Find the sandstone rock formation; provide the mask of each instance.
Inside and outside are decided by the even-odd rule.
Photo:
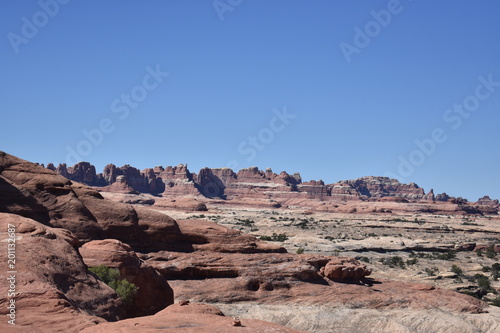
[[[138,258],[130,246],[114,239],[107,239],[105,240],[97,240],[86,243],[80,248],[80,252],[86,265],[90,267],[96,267],[102,265],[118,269],[122,278],[136,285],[138,290],[133,299],[131,305],[127,310],[127,317],[133,317],[151,315],[163,309],[174,302],[173,292],[164,277],[148,264]]]
[[[366,268],[366,266],[360,264],[357,260],[350,258],[336,258],[330,260],[325,266],[321,268],[320,273],[329,279],[334,280],[348,280],[359,281],[365,277],[371,274],[370,270]]]
[[[303,207],[315,210],[321,205],[320,211],[336,211],[339,205],[352,202],[348,211],[354,212],[358,211],[357,204],[369,201],[391,201],[403,203],[416,202],[431,206],[438,204],[437,208],[431,207],[430,210],[443,213],[451,209],[441,209],[440,203],[450,203],[454,205],[453,213],[464,214],[481,214],[496,215],[500,209],[499,200],[493,200],[486,196],[482,198],[476,203],[469,203],[465,199],[452,197],[444,193],[435,195],[432,189],[427,193],[415,183],[403,184],[396,180],[385,177],[364,177],[353,180],[345,180],[332,184],[325,184],[322,180],[303,182],[299,172],[291,175],[283,171],[278,175],[268,168],[264,172],[255,167],[241,169],[236,173],[228,168],[202,168],[197,175],[190,172],[185,164],[164,167],[158,166],[141,171],[128,165],[117,167],[112,164],[107,165],[102,174],[95,174],[95,168],[86,162],[81,162],[72,167],[61,165],[56,168],[49,163],[49,168],[70,179],[93,186],[102,191],[131,194],[136,192],[152,194],[178,201],[179,196],[185,196],[223,200],[227,203],[252,206],[262,206],[267,199],[276,207],[286,206],[291,207]],[[123,200],[131,203],[130,199]]]
[[[31,219],[17,215],[5,213],[0,213],[0,219],[4,228],[10,225],[14,226],[16,235],[15,252],[15,290],[17,294],[15,298],[16,312],[16,327],[21,327],[30,332],[77,332],[86,327],[108,320],[116,320],[124,317],[121,302],[114,291],[87,271],[86,267],[74,246],[79,242],[68,230],[47,227]],[[9,310],[7,306],[11,299],[8,295],[9,284],[5,282],[11,276],[8,272],[6,256],[2,255],[2,268],[0,272],[0,279],[4,281],[0,284],[0,314],[3,319],[0,324],[0,330],[3,330]],[[1,244],[7,245],[7,230],[3,229],[1,233]]]
[[[14,213],[32,218],[41,223],[54,227],[64,228],[74,233],[82,243],[87,241],[108,238],[113,238],[126,242],[131,245],[137,245],[140,249],[145,243],[149,247],[156,245],[165,248],[176,246],[173,241],[180,241],[181,237],[178,227],[174,220],[163,214],[120,203],[111,204],[96,191],[86,186],[71,181],[47,169],[1,152],[0,157],[0,188],[5,190],[6,195],[0,202],[0,212]]]
[[[194,251],[199,247],[205,250],[223,248],[222,244],[233,242],[234,251],[269,252],[285,250],[264,244],[250,236],[242,236],[240,232],[229,234],[227,228],[214,229],[216,233],[211,233],[200,226],[183,228],[185,235],[174,220],[163,214],[153,211],[107,201],[97,192],[88,187],[68,180],[50,170],[1,152],[0,157],[0,179],[4,195],[0,199],[0,210],[10,213],[0,213],[1,220],[14,225],[19,236],[18,269],[24,273],[17,278],[20,285],[16,301],[22,314],[16,328],[33,332],[76,332],[85,327],[108,320],[115,320],[124,317],[123,306],[114,291],[90,274],[75,247],[84,244],[81,249],[89,265],[100,263],[116,266],[124,277],[137,284],[143,290],[136,297],[135,315],[140,315],[153,312],[173,302],[172,291],[163,277],[149,265],[135,256],[133,249],[144,252],[169,250],[185,253]],[[183,323],[192,319],[183,314],[171,313],[167,315],[172,322]],[[4,315],[7,310],[6,286],[2,284],[0,300]],[[284,332],[292,331],[278,325],[260,322],[257,326],[276,328]],[[207,320],[203,325],[209,329],[216,324]],[[16,214],[22,214],[36,218],[38,222]],[[2,270],[2,280],[7,270]],[[81,237],[77,238],[69,230]],[[110,241],[103,238],[115,238]]]

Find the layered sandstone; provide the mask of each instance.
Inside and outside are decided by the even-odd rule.
[[[428,192],[413,183],[405,184],[387,177],[364,177],[353,180],[345,180],[326,185],[322,180],[304,182],[299,173],[289,174],[284,171],[278,174],[269,169],[262,171],[255,167],[246,168],[235,172],[228,168],[202,168],[197,175],[189,171],[186,165],[149,168],[141,171],[128,165],[117,167],[112,164],[106,166],[102,174],[95,174],[95,168],[87,162],[81,162],[72,167],[48,165],[49,168],[70,179],[92,186],[101,191],[127,194],[146,193],[175,200],[182,196],[197,197],[201,199],[223,200],[227,203],[240,205],[272,207],[301,207],[326,211],[334,211],[341,205],[351,202],[353,207],[348,210],[354,213],[359,210],[356,206],[365,201],[387,201],[407,203],[409,202],[424,203],[431,206],[438,203],[437,208],[429,208],[438,212],[456,211],[460,214],[498,214],[500,207],[498,200],[493,200],[486,196],[482,198],[476,203],[471,203],[464,199],[452,197],[444,193],[435,195],[432,189]],[[441,209],[440,202],[454,204],[454,209]],[[164,206],[183,209],[182,205],[169,204],[164,202]],[[123,199],[127,202],[134,202],[129,199]]]

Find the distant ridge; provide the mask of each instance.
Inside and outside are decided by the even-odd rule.
[[[404,184],[395,179],[386,177],[368,176],[353,180],[344,180],[327,185],[321,180],[302,181],[300,173],[290,174],[284,171],[278,174],[269,168],[264,171],[255,167],[245,168],[236,172],[228,168],[203,168],[197,173],[189,171],[187,165],[181,164],[174,166],[158,166],[141,170],[129,165],[118,167],[112,164],[106,165],[102,173],[97,173],[95,167],[88,162],[80,162],[70,167],[60,163],[56,168],[51,162],[47,167],[68,179],[99,188],[103,191],[127,193],[145,193],[163,197],[197,196],[215,199],[230,200],[267,199],[278,202],[277,206],[284,201],[307,199],[330,202],[350,202],[391,201],[403,203],[418,202],[445,202],[463,206],[468,213],[497,213],[500,205],[498,200],[493,200],[486,196],[482,197],[475,203],[469,203],[465,198],[449,196],[445,193],[435,195],[432,188],[427,192],[415,183]],[[466,206],[477,207],[476,211]]]

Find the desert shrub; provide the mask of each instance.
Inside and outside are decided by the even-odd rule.
[[[463,275],[463,270],[458,266],[454,264],[455,265],[452,265],[451,271],[459,276]]]
[[[262,240],[269,241],[285,242],[288,238],[289,237],[285,235],[287,234],[279,234],[273,233],[272,236],[260,236],[261,241]]]
[[[418,259],[417,258],[414,258],[406,260],[406,265],[411,266],[411,265],[415,265],[418,261]]]
[[[95,267],[89,267],[89,270],[98,276],[100,280],[101,280],[113,289],[123,301],[126,304],[130,304],[134,296],[138,290],[138,287],[124,279],[120,279],[120,274],[118,270],[104,265],[102,265]]]
[[[488,277],[482,274],[481,274],[477,273],[479,274],[474,275],[474,279],[478,285],[478,287],[485,291],[487,291],[491,290],[491,285]]]
[[[425,268],[425,272],[426,272],[428,276],[436,276],[436,274],[438,271],[439,270],[435,267],[431,268]]]
[[[118,270],[104,265],[99,265],[101,266],[93,267],[89,267],[89,270],[99,277],[100,281],[101,280],[109,286],[111,282],[116,280],[120,278],[120,274]]]
[[[447,251],[449,252],[441,253],[433,253],[434,258],[440,260],[452,260],[456,258],[456,252],[452,251]]]
[[[485,256],[488,258],[494,258],[496,255],[496,253],[494,249],[494,246],[490,246],[486,249],[485,254]]]
[[[482,257],[483,256],[482,253],[482,249],[478,249],[477,248],[476,253],[478,257]]]
[[[118,295],[124,302],[125,304],[129,304],[133,301],[132,300],[138,289],[138,287],[124,279],[120,280],[115,280],[110,283],[110,287],[113,288]]]
[[[498,263],[494,263],[491,268],[492,276],[493,280],[497,282],[500,277],[500,264]]]
[[[301,247],[297,249],[296,253],[299,254],[303,254],[304,252],[304,248]]]
[[[388,267],[394,268],[398,267],[404,269],[405,267],[405,263],[403,259],[401,257],[397,256],[393,256],[393,257],[382,259],[381,262],[385,265],[390,266]]]

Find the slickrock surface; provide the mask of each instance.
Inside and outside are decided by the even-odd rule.
[[[113,323],[107,323],[103,324],[83,330],[82,333],[120,332],[126,333],[131,332],[144,332],[148,333],[159,332],[173,332],[190,333],[209,332],[226,333],[241,332],[264,333],[300,333],[301,331],[296,330],[272,323],[251,319],[244,319],[240,320],[241,326],[234,326],[235,318],[222,316],[218,310],[211,307],[200,304],[188,304],[181,307],[174,305],[165,309],[152,316],[129,319]]]

